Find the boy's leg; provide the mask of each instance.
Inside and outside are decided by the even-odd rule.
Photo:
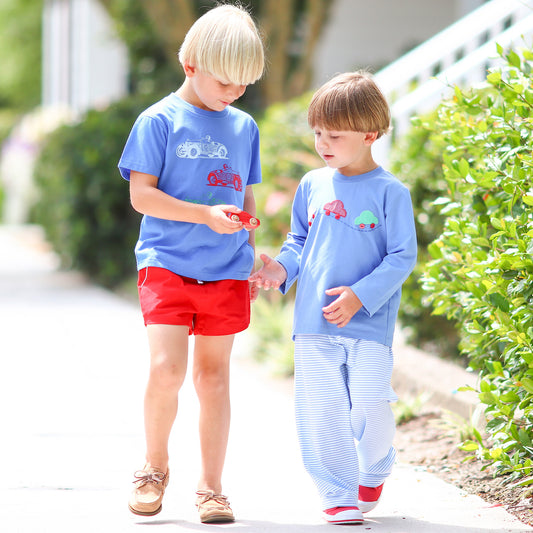
[[[196,335],[195,340],[193,371],[193,381],[199,399],[200,409],[200,416],[199,425],[202,469],[198,485],[198,489],[202,491],[212,491],[216,494],[220,494],[222,490],[221,481],[229,435],[230,419],[230,395],[229,391],[230,367],[230,357],[234,339],[234,335],[220,336],[206,336]]]
[[[228,441],[230,422],[229,364],[234,335],[220,336],[204,336],[196,335],[193,371],[193,380],[200,404],[200,418],[199,422],[201,457],[201,475],[199,480],[196,503],[201,523],[234,522],[234,516],[226,496],[222,494],[222,485],[221,481]]]
[[[188,352],[188,326],[160,325],[148,325],[147,330],[150,349],[150,370],[148,382],[145,394],[144,409],[147,451],[146,458],[148,464],[162,472],[166,472],[168,468],[168,443],[171,430],[177,413],[178,403],[178,394],[186,375]]]
[[[295,403],[297,428],[304,465],[316,484],[324,509],[353,506],[357,505],[358,486],[358,466],[357,453],[352,432],[350,417],[350,401],[346,381],[346,354],[343,347],[330,341],[329,336],[319,335],[297,335],[295,341]]]
[[[186,375],[188,342],[188,326],[148,325],[147,330],[150,349],[150,372],[145,394],[145,404],[146,464],[142,469],[135,473],[134,488],[129,499],[129,508],[133,513],[143,515],[154,515],[160,512],[164,493],[169,480],[168,461],[168,442],[171,429],[176,416],[179,390]]]
[[[359,484],[368,487],[376,487],[382,484],[391,472],[396,454],[393,444],[395,429],[395,420],[389,403],[397,399],[390,385],[393,365],[393,356],[390,347],[364,340],[344,339],[348,354],[348,380],[352,405],[352,424],[355,438],[358,442],[357,448],[358,452],[360,473]]]

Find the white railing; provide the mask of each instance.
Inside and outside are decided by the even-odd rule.
[[[450,95],[454,85],[471,86],[484,81],[487,69],[494,65],[497,59],[496,42],[505,48],[514,45],[530,45],[533,34],[533,0],[491,0],[377,73],[375,79],[390,101],[395,136],[401,136],[409,127],[411,117],[429,111],[437,106],[440,101]],[[381,163],[386,161],[390,143],[390,136],[386,136],[376,144],[375,156]]]

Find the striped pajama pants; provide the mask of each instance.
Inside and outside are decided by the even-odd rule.
[[[338,336],[316,335],[295,335],[295,411],[298,436],[304,465],[317,487],[324,509],[340,506],[357,506],[359,484],[370,487],[380,486],[391,472],[396,453],[392,444],[395,431],[395,422],[390,406],[397,398],[390,384],[393,364],[392,348],[375,342]]]

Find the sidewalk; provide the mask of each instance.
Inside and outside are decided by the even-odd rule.
[[[224,492],[229,495],[238,522],[227,525],[201,525],[193,507],[199,460],[197,436],[197,403],[189,378],[181,395],[178,419],[172,435],[171,475],[162,513],[152,518],[135,517],[126,509],[133,471],[141,466],[144,451],[142,405],[148,358],[144,327],[137,306],[88,283],[78,274],[58,272],[55,257],[46,250],[35,228],[12,228],[0,226],[0,399],[2,426],[0,451],[3,461],[0,488],[0,529],[6,533],[55,533],[190,532],[219,530],[247,533],[307,533],[340,530],[321,521],[319,502],[312,484],[301,464],[295,434],[290,383],[272,380],[247,359],[249,342],[245,333],[237,337],[232,370],[232,426],[224,480]],[[399,463],[386,485],[380,505],[354,530],[377,533],[496,533],[533,531],[500,508],[492,508],[479,498],[467,494],[429,474]]]

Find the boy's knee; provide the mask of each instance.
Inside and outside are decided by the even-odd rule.
[[[223,394],[229,390],[229,380],[226,373],[221,371],[210,369],[212,370],[198,370],[194,372],[193,378],[193,382],[196,390],[199,395],[204,394],[211,394],[218,395]]]
[[[150,369],[150,381],[159,388],[165,390],[179,390],[184,380],[185,373],[181,366],[170,362],[164,358],[157,358],[152,361]]]

